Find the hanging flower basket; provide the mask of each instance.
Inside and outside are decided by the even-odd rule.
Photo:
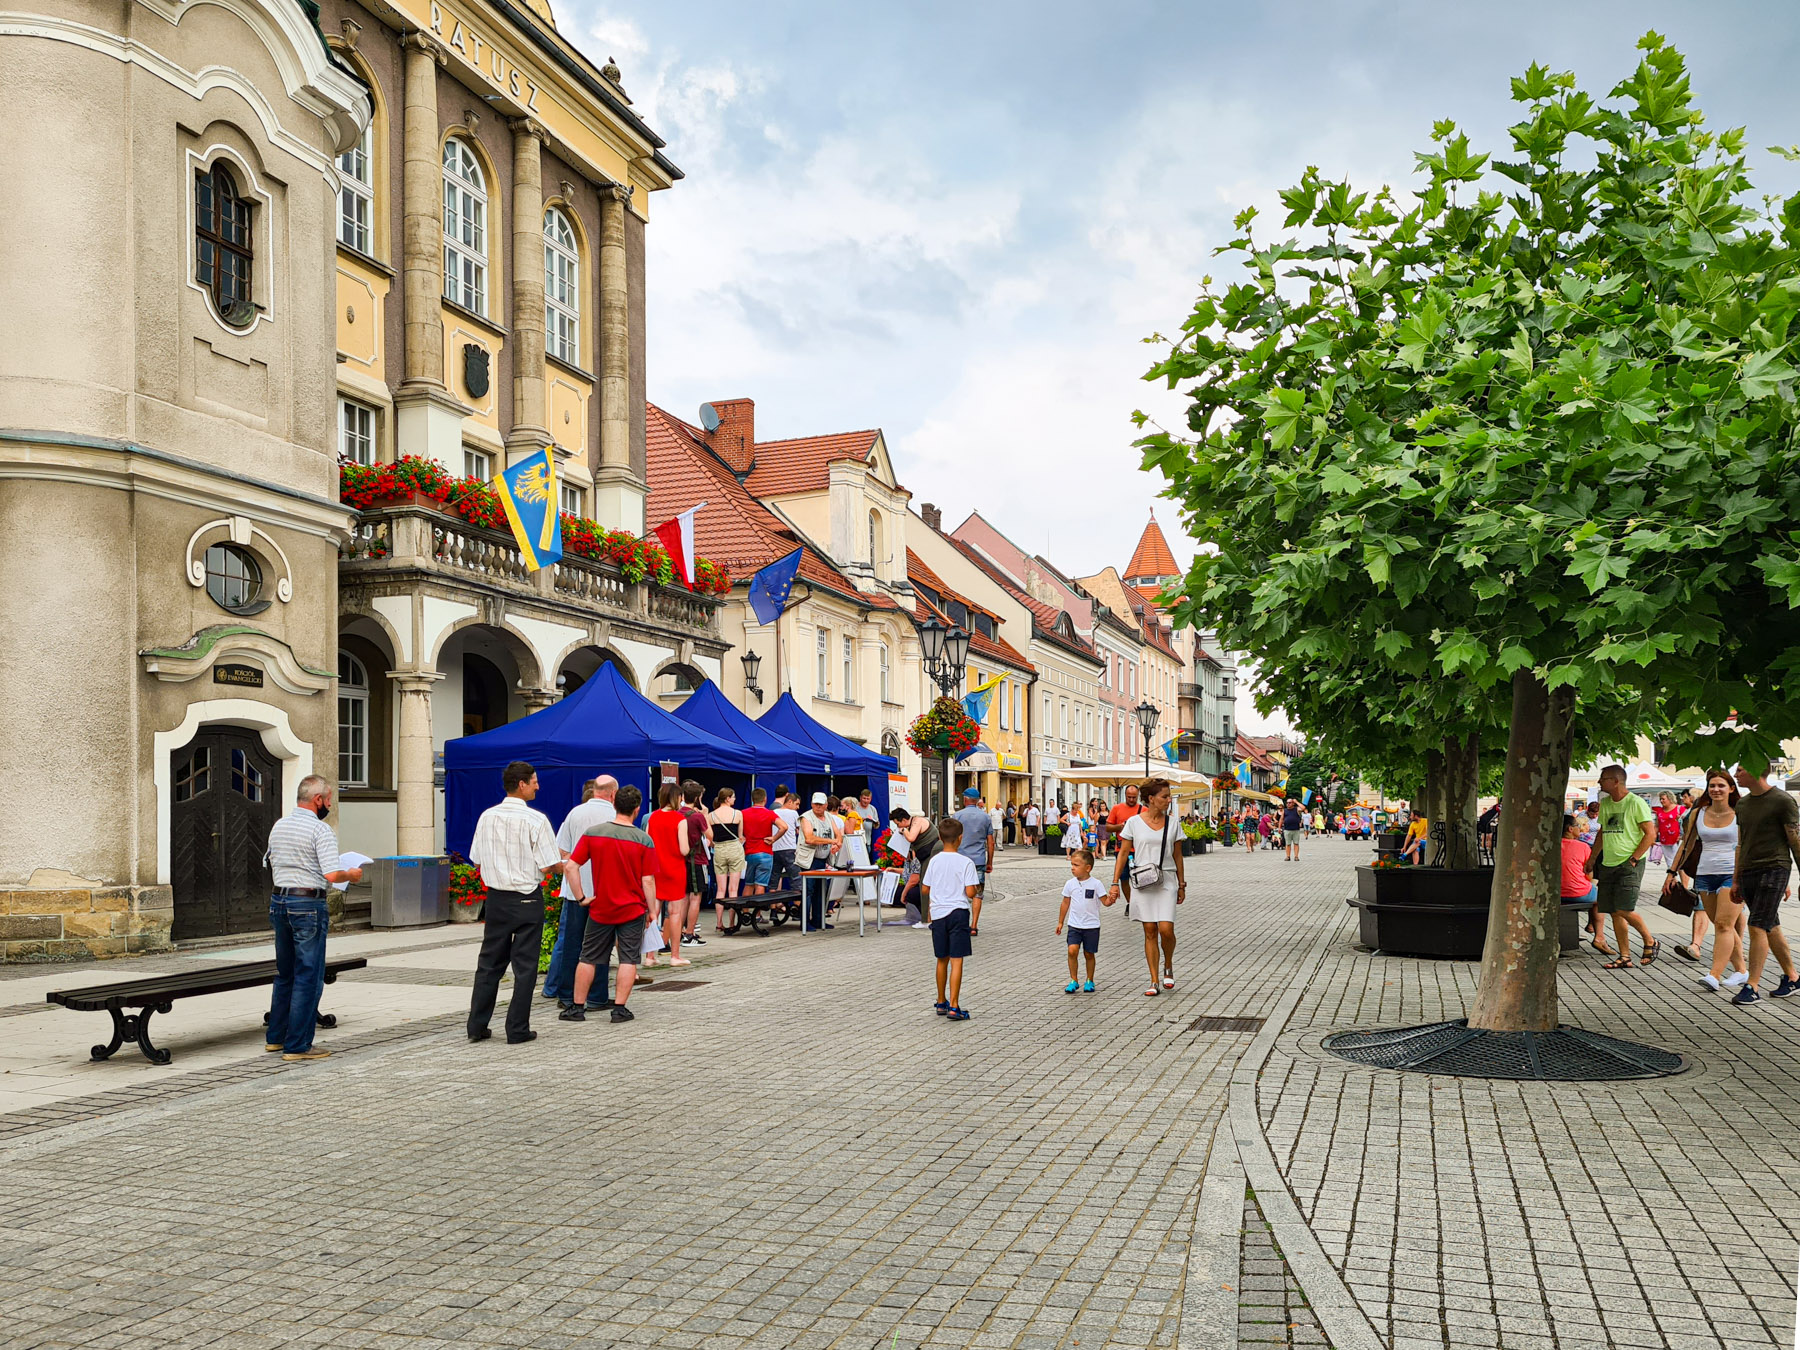
[[[907,743],[915,753],[949,754],[957,758],[974,749],[980,738],[980,726],[955,699],[945,696],[938,699],[927,712],[914,720],[907,733]]]

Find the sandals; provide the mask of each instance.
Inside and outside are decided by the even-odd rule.
[[[952,1009],[952,1005],[946,1001],[934,1003],[933,1008],[937,1015],[942,1016],[948,1015]]]
[[[1077,994],[1080,990],[1080,982],[1071,979],[1065,987],[1065,994]]]
[[[1691,945],[1679,945],[1674,948],[1675,953],[1690,961],[1697,961],[1701,958],[1697,946]]]
[[[1144,996],[1148,998],[1160,997],[1161,991],[1157,986],[1153,985],[1145,990]]]
[[[970,1020],[971,1015],[968,1010],[958,1007],[952,1007],[945,1015],[949,1021],[965,1021]]]
[[[1644,948],[1640,960],[1642,965],[1647,966],[1651,965],[1660,951],[1660,941],[1653,941]]]
[[[1620,956],[1614,960],[1603,964],[1602,968],[1610,970],[1627,969],[1632,968],[1635,963],[1627,956]]]
[[[1166,973],[1161,981],[1163,989],[1172,991],[1175,987],[1175,982],[1172,973]]]

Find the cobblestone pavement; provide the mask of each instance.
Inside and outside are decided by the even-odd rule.
[[[1266,1347],[1328,1347],[1328,1342],[1252,1191],[1245,1192],[1240,1264],[1238,1332],[1241,1344],[1251,1350],[1262,1350]]]
[[[1654,966],[1610,973],[1588,949],[1564,962],[1559,984],[1563,1022],[1692,1055],[1699,1067],[1674,1077],[1637,1083],[1525,1084],[1386,1073],[1358,1068],[1318,1051],[1321,1035],[1338,1027],[1414,1024],[1463,1015],[1474,996],[1475,963],[1409,960],[1356,952],[1348,916],[1259,1080],[1256,1104],[1279,1167],[1312,1231],[1386,1345],[1402,1350],[1478,1347],[1542,1350],[1619,1346],[1692,1350],[1794,1345],[1800,1226],[1800,1130],[1793,1100],[1800,1073],[1800,1008],[1769,1000],[1747,1012],[1697,986],[1698,967],[1671,954],[1688,924],[1650,906],[1648,919],[1664,941]]]
[[[1065,864],[1012,853],[1002,863],[963,994],[975,1020],[958,1026],[932,1017],[928,935],[899,928],[858,940],[853,927],[735,959],[683,988],[635,997],[636,1023],[561,1024],[539,1010],[534,1045],[468,1044],[456,1026],[427,1027],[402,1040],[0,1142],[0,1341],[7,1345],[660,1346],[1175,1346],[1197,1198],[1231,1070],[1251,1035],[1188,1029],[1196,1015],[1263,1016],[1321,921],[1317,891],[1260,859],[1196,858],[1174,996],[1144,999],[1141,939],[1117,910],[1108,914],[1096,995],[1065,996],[1062,945],[1052,932]],[[1259,923],[1246,930],[1238,895],[1247,878],[1257,884]]]

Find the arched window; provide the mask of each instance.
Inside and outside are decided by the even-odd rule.
[[[486,316],[488,259],[486,239],[487,192],[484,175],[473,149],[460,138],[446,140],[443,151],[444,187],[444,297],[478,314]]]
[[[880,695],[881,701],[885,703],[892,702],[891,692],[890,649],[885,639],[880,645],[879,656]]]
[[[869,561],[877,577],[885,579],[884,571],[886,560],[883,544],[883,532],[880,511],[870,510],[868,518],[868,533]]]
[[[340,651],[338,659],[338,718],[339,752],[338,781],[341,786],[366,786],[368,781],[369,686],[367,673],[362,663],[351,653]]]
[[[251,226],[252,202],[240,196],[235,179],[227,165],[221,162],[196,173],[196,282],[209,292],[219,317],[232,327],[247,328],[255,321],[256,309],[252,296],[253,244]]]
[[[548,354],[571,364],[579,364],[580,347],[579,328],[580,264],[575,235],[569,221],[561,210],[553,207],[546,210],[543,225],[545,249],[546,350]]]
[[[372,253],[373,189],[372,164],[372,124],[363,128],[356,144],[339,155],[337,161],[340,178],[338,232],[338,242],[365,254]]]

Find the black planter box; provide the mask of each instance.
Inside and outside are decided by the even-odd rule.
[[[1062,852],[1063,837],[1060,833],[1053,836],[1048,835],[1040,837],[1038,844],[1038,851],[1041,855],[1053,856]]]
[[[1363,865],[1357,868],[1357,896],[1347,903],[1358,910],[1360,945],[1393,955],[1424,956],[1474,960],[1481,957],[1487,932],[1494,868],[1448,869],[1410,866],[1378,869]],[[1559,918],[1560,951],[1570,953],[1578,949],[1580,923],[1587,904],[1563,903]]]

